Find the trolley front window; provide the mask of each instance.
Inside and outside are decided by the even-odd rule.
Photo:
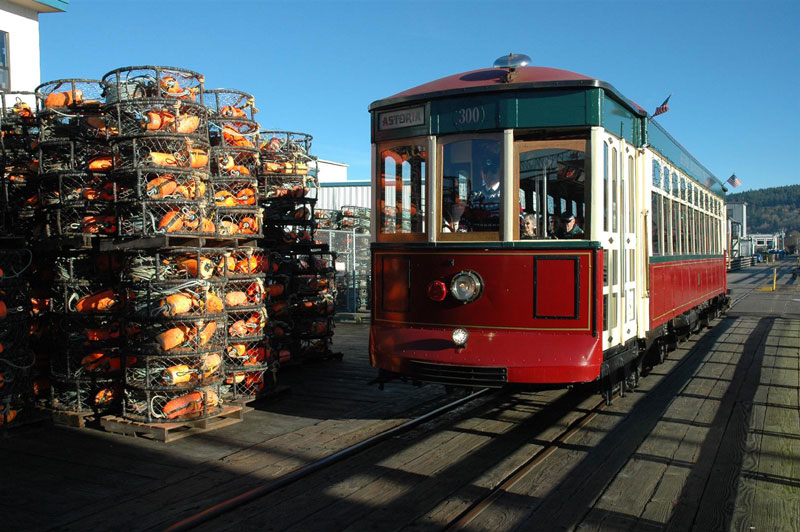
[[[503,171],[501,162],[502,144],[498,138],[478,137],[480,138],[456,139],[443,145],[442,150],[441,210],[440,235],[452,234],[451,238],[460,233],[470,233],[469,239],[491,240],[499,238],[501,197],[503,180]]]
[[[425,229],[424,200],[424,185],[427,155],[424,140],[412,141],[405,140],[402,144],[380,145],[378,152],[378,222],[380,235],[408,235],[403,237],[413,239],[424,238]]]

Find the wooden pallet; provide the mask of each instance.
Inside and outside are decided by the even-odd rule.
[[[129,420],[116,416],[103,416],[100,420],[100,424],[106,431],[138,437],[142,437],[167,443],[198,434],[221,428],[241,422],[245,412],[254,409],[240,405],[226,405],[218,415],[198,420],[181,421],[172,423],[146,423]]]
[[[91,411],[83,412],[76,412],[64,411],[40,407],[40,410],[44,411],[50,414],[53,424],[59,426],[63,426],[77,428],[85,428],[87,424],[96,421],[97,418],[95,413]]]

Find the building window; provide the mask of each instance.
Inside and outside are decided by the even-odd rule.
[[[0,30],[0,90],[10,90],[9,50],[8,33]]]

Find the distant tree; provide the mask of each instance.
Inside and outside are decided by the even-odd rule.
[[[773,233],[783,230],[787,232],[800,231],[800,185],[780,186],[731,194],[727,195],[727,201],[734,203],[747,203],[747,230],[751,233]]]

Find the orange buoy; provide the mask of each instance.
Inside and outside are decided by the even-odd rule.
[[[79,299],[76,305],[77,312],[106,311],[112,308],[118,303],[118,299],[114,291],[110,289],[106,289],[96,293],[85,296]]]
[[[191,277],[198,277],[202,279],[208,279],[214,275],[214,264],[210,259],[203,257],[199,257],[199,259],[189,258],[182,258],[177,261],[179,267],[187,271]]]
[[[240,291],[230,291],[225,296],[225,302],[228,307],[232,307],[243,306],[248,303],[247,293]]]
[[[163,230],[168,233],[180,231],[183,227],[184,223],[184,219],[181,212],[176,210],[171,210],[162,217],[158,223],[157,228],[159,230]]]
[[[149,181],[146,185],[146,195],[150,198],[165,198],[175,193],[178,186],[174,180],[166,177],[158,177]]]
[[[45,108],[58,108],[69,107],[75,105],[81,105],[83,101],[83,94],[81,90],[76,89],[73,91],[67,91],[50,93],[45,99],[44,104]]]
[[[185,326],[179,326],[167,330],[157,335],[156,339],[162,350],[167,351],[175,348],[181,345],[187,341],[188,337],[187,331]]]

